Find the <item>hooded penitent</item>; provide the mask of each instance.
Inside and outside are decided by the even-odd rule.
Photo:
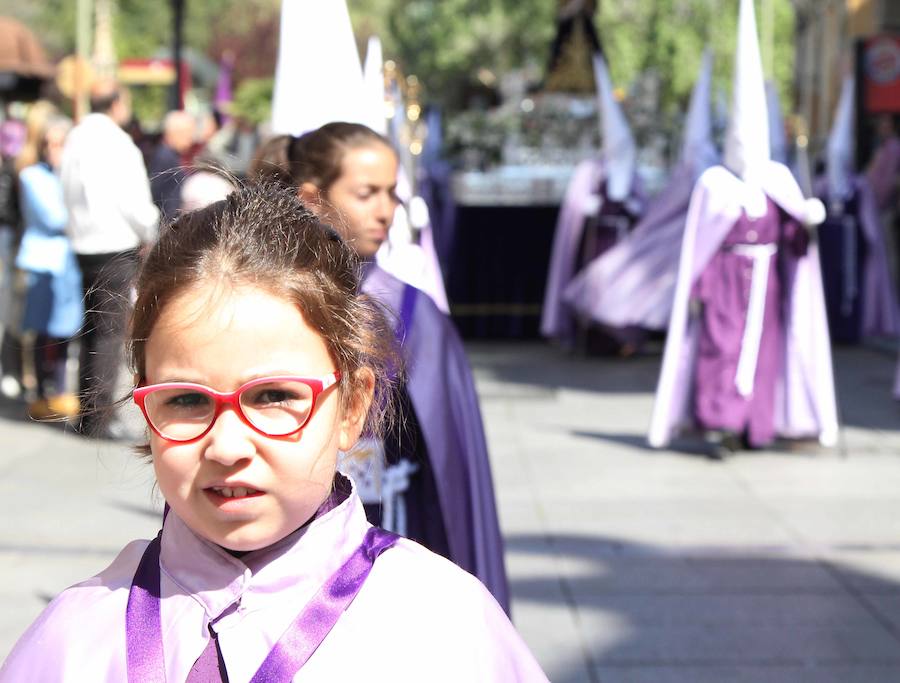
[[[368,120],[368,126],[380,134],[386,135],[388,131],[386,115],[382,44],[379,38],[373,35],[368,40],[365,63],[363,69],[363,78]]]
[[[606,167],[607,197],[614,201],[624,201],[629,197],[634,179],[637,151],[633,136],[621,107],[615,97],[613,86],[605,60],[599,54],[594,57],[594,71],[602,122],[603,158]]]
[[[362,291],[376,298],[398,314],[398,332],[408,378],[406,388],[413,414],[405,416],[406,430],[414,432],[399,441],[403,451],[400,455],[416,467],[406,502],[411,530],[414,525],[418,532],[413,537],[429,547],[438,550],[482,581],[505,610],[509,612],[509,595],[503,560],[503,549],[494,497],[490,464],[474,381],[461,341],[452,323],[424,293],[398,280],[373,263],[365,269]]]
[[[414,195],[414,189],[404,164],[399,165],[396,195],[400,199],[387,240],[378,251],[376,257],[379,266],[401,280],[425,292],[435,303],[442,312],[449,313],[449,306],[442,274],[435,248],[428,207],[420,197]],[[403,145],[400,134],[396,134],[401,118],[406,117],[398,85],[394,83],[394,96],[396,104],[390,132],[385,113],[386,94],[381,41],[375,35],[369,39],[364,68],[364,97],[367,109],[368,126],[383,135],[391,133],[392,141],[397,150]]]
[[[819,244],[830,327],[834,340],[846,343],[855,343],[865,336],[882,335],[895,336],[900,329],[896,300],[889,269],[884,233],[874,193],[868,180],[854,171],[854,121],[855,91],[854,78],[848,75],[845,79],[827,144],[827,161],[825,177],[816,180],[815,193],[828,205],[828,218],[819,230]]]
[[[821,222],[824,212],[818,200],[805,200],[788,168],[769,159],[769,124],[752,0],[741,0],[731,116],[726,134],[724,166],[714,166],[701,175],[693,191],[684,232],[671,317],[649,435],[651,446],[664,446],[679,429],[691,425],[706,429],[745,433],[751,445],[764,445],[776,437],[813,437],[828,445],[836,440],[837,424],[829,342],[817,255],[804,226]]]
[[[752,2],[741,0],[740,4],[731,110],[724,143],[723,165],[748,184],[759,188],[763,173],[770,161],[769,113],[762,66],[758,43],[755,17]]]
[[[637,152],[634,140],[620,105],[616,100],[606,63],[600,54],[594,56],[594,65],[603,142],[601,157],[584,161],[576,167],[568,186],[558,217],[547,279],[541,322],[541,334],[570,343],[575,331],[574,321],[562,298],[565,289],[576,272],[585,264],[624,237],[642,212],[643,202],[635,173]],[[591,239],[586,239],[585,230],[588,221],[593,222]]]
[[[564,300],[579,315],[598,323],[617,328],[632,326],[661,330],[665,329],[670,315],[678,266],[678,251],[672,247],[681,243],[691,192],[698,176],[718,160],[711,129],[711,96],[712,54],[706,50],[685,119],[685,128],[680,158],[666,186],[650,203],[646,213],[627,237],[594,260],[574,278],[565,291]]]
[[[392,528],[406,532],[429,548],[444,555],[482,580],[506,611],[510,606],[486,445],[471,373],[460,340],[448,318],[427,294],[405,279],[417,263],[433,268],[423,275],[444,291],[431,241],[427,245],[410,244],[386,260],[390,273],[373,263],[365,264],[364,292],[376,298],[397,316],[399,337],[409,380],[401,393],[408,398],[410,411],[404,414],[404,438],[386,438],[384,446],[393,457],[378,484],[372,487],[374,500],[361,495],[365,503],[381,502],[384,510],[404,508],[406,519]],[[298,135],[333,121],[346,121],[368,124],[372,121],[372,105],[367,109],[361,68],[344,0],[284,0],[282,7],[282,35],[272,119],[276,132]],[[397,194],[413,195],[407,178],[400,174]]]
[[[272,107],[272,133],[299,135],[334,121],[344,121],[368,124],[368,111],[365,106],[362,70],[345,0],[282,0],[280,38]]]

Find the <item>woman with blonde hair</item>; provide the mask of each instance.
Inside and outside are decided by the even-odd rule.
[[[61,116],[47,103],[38,103],[27,118],[28,136],[22,154],[19,158],[19,195],[25,229],[16,260],[16,267],[26,273],[25,304],[21,327],[32,339],[36,400],[29,405],[29,415],[35,419],[76,416],[79,411],[79,400],[66,390],[66,367],[68,355],[68,340],[82,324],[81,273],[65,232],[68,216],[63,199],[62,186],[56,172],[59,166],[64,142],[71,124],[69,120]]]

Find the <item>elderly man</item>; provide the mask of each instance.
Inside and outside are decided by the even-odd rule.
[[[161,212],[163,223],[171,220],[181,207],[181,186],[185,179],[187,172],[184,162],[193,145],[195,125],[194,117],[186,112],[177,110],[168,112],[164,120],[162,140],[154,152],[150,160],[151,191],[154,202]]]
[[[65,201],[69,214],[68,233],[82,272],[86,314],[81,339],[79,378],[82,407],[80,431],[92,435],[104,435],[109,427],[99,417],[113,405],[115,384],[122,359],[122,335],[125,325],[130,283],[135,273],[138,249],[156,239],[159,212],[152,201],[146,169],[140,152],[122,127],[131,117],[130,99],[127,92],[114,83],[104,81],[95,85],[91,94],[91,112],[69,133],[63,153],[61,172]]]

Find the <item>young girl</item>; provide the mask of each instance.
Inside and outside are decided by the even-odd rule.
[[[336,473],[337,452],[351,450],[363,429],[377,430],[394,364],[383,318],[370,298],[358,293],[357,262],[338,235],[302,207],[294,192],[262,188],[240,190],[225,200],[177,219],[149,254],[140,274],[130,336],[135,398],[149,425],[149,452],[161,491],[170,508],[157,539],[131,542],[107,570],[59,595],[19,641],[0,672],[1,681],[315,681],[336,680],[449,681],[542,681],[546,679],[496,602],[477,579],[413,542],[369,525],[351,481]]]
[[[400,389],[404,428],[388,433],[384,441],[388,466],[371,490],[363,491],[365,503],[382,503],[381,508],[367,505],[370,520],[417,541],[479,577],[507,612],[509,598],[489,460],[473,378],[459,337],[453,325],[428,296],[384,271],[374,263],[374,255],[386,237],[396,209],[397,156],[386,139],[363,125],[337,121],[297,138],[283,135],[266,142],[258,154],[252,174],[296,188],[307,207],[338,228],[364,263],[362,289],[396,313],[395,332],[400,342],[410,381]]]

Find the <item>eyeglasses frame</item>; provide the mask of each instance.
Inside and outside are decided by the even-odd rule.
[[[256,378],[247,382],[231,392],[220,392],[201,384],[186,382],[169,382],[139,386],[134,388],[132,393],[134,402],[140,409],[149,428],[161,438],[172,443],[187,444],[200,440],[209,433],[226,406],[230,406],[243,423],[261,435],[271,438],[286,438],[298,433],[308,424],[316,410],[319,396],[332,386],[336,385],[341,377],[340,371],[336,370],[322,377],[315,378],[287,375],[280,375]],[[303,422],[295,430],[282,434],[270,434],[255,426],[245,414],[238,398],[246,390],[262,384],[280,381],[300,382],[309,386],[313,393],[310,411]],[[161,389],[193,389],[213,398],[215,402],[215,408],[209,424],[200,435],[189,439],[173,439],[165,435],[153,424],[146,407],[146,396]]]

